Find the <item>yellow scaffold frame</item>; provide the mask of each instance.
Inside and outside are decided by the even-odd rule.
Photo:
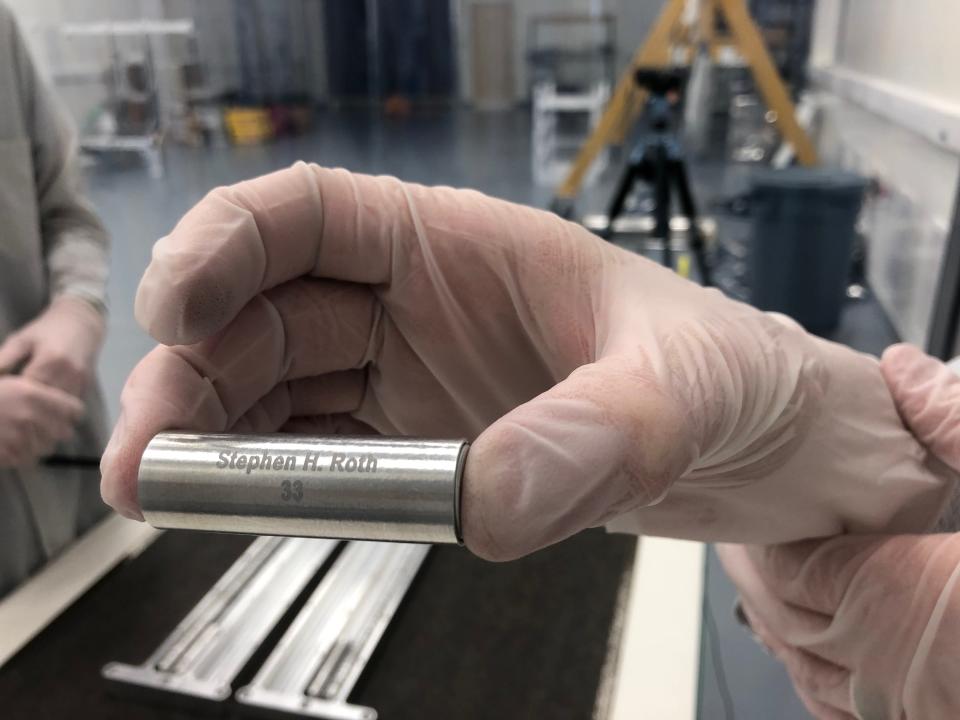
[[[636,86],[633,76],[636,68],[643,66],[664,66],[691,63],[698,47],[702,47],[716,59],[722,47],[731,46],[737,50],[751,70],[757,86],[768,108],[775,113],[775,124],[784,140],[791,143],[799,163],[805,166],[817,165],[817,154],[812,142],[796,119],[794,104],[768,53],[758,29],[749,14],[744,0],[668,0],[649,34],[618,81],[614,93],[598,123],[580,150],[566,177],[556,191],[556,202],[571,202],[577,195],[587,171],[600,151],[608,145],[622,143],[633,121],[643,108],[647,93]],[[717,14],[722,16],[731,34],[722,38],[715,31]],[[690,23],[687,3],[695,3]]]

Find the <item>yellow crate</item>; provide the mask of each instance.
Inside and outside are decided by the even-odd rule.
[[[224,109],[224,123],[231,141],[236,144],[245,145],[261,143],[273,137],[274,132],[270,114],[267,109],[259,108],[237,107]]]

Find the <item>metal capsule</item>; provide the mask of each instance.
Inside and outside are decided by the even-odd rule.
[[[469,445],[463,441],[370,437],[320,437],[289,435],[244,435],[167,432],[157,435],[147,447],[139,467],[139,500],[146,521],[156,527],[271,535],[452,544],[462,542],[460,515],[460,482]]]

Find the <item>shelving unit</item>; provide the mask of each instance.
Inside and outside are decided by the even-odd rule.
[[[532,174],[537,185],[554,185],[563,179],[584,140],[593,132],[609,99],[615,52],[615,28],[613,15],[583,15],[558,13],[531,17],[527,27],[527,59],[531,81],[532,113]],[[606,149],[600,156],[586,179],[587,184],[594,182],[606,167],[609,158]]]
[[[610,85],[605,82],[599,82],[590,89],[580,92],[561,92],[553,82],[544,82],[534,85],[532,111],[532,172],[536,185],[555,185],[563,179],[584,140],[597,125],[610,96]],[[593,183],[606,168],[609,161],[609,151],[605,148],[598,156],[585,181],[588,185]],[[575,125],[577,115],[586,117],[586,127],[580,131],[566,129],[566,125]]]
[[[137,153],[142,157],[152,177],[158,178],[164,175],[162,145],[171,119],[197,98],[206,98],[208,94],[202,86],[182,87],[182,98],[176,107],[164,100],[159,88],[154,42],[159,39],[183,38],[196,64],[196,43],[194,22],[190,19],[65,23],[59,26],[59,36],[64,43],[87,39],[106,44],[110,60],[106,72],[98,66],[58,70],[53,72],[54,80],[72,84],[105,85],[107,98],[101,116],[92,126],[82,128],[80,146],[82,150],[96,153],[117,152]],[[128,49],[132,42],[137,50],[132,52]]]

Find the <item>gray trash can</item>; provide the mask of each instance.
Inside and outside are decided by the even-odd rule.
[[[751,180],[750,202],[752,219],[748,267],[751,303],[760,309],[781,312],[790,316],[814,333],[827,333],[837,326],[849,276],[856,221],[862,204],[866,181],[856,174],[834,169],[818,168],[790,168],[778,171],[768,170],[758,172]]]

